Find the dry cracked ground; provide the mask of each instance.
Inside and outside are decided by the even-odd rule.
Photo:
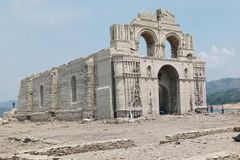
[[[129,123],[121,121],[108,122],[96,121],[83,124],[80,122],[61,122],[57,121],[47,122],[13,122],[0,126],[0,159],[11,160],[85,160],[89,159],[94,160],[178,160],[182,159],[197,160],[209,160],[214,159],[225,160],[240,160],[240,142],[234,142],[232,137],[237,135],[240,131],[240,113],[222,115],[218,114],[206,115],[196,115],[174,116],[167,115],[159,117],[153,120],[139,120],[134,123]]]

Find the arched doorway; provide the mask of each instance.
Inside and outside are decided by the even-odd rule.
[[[169,99],[168,101],[169,97],[169,94],[167,89],[164,85],[160,84],[159,85],[159,113],[162,114],[166,114],[170,111],[168,111],[169,105]]]
[[[147,31],[143,31],[140,35],[138,42],[139,43],[138,45],[140,56],[148,55],[146,56],[150,57],[153,57],[155,53],[155,46],[156,48],[155,44],[156,42],[154,35],[151,31],[145,30]]]
[[[158,75],[159,83],[159,113],[162,114],[169,114],[180,113],[179,102],[179,77],[178,73],[176,69],[170,65],[164,65],[160,70]]]

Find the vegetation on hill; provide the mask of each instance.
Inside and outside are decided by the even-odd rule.
[[[228,91],[229,90],[237,88],[240,89],[240,78],[223,78],[225,79],[221,79],[213,81],[207,82],[207,93],[210,94],[218,92]]]
[[[213,93],[208,95],[207,98],[208,104],[221,104],[236,103],[240,102],[240,89],[236,88],[233,88],[235,89],[231,89],[226,91],[221,91]]]
[[[207,82],[207,100],[208,104],[222,104],[235,103],[239,103],[240,101],[240,78],[223,78],[225,79],[221,79],[214,81]]]

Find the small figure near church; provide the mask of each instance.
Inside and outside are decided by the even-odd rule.
[[[223,115],[224,113],[224,106],[222,104],[221,111]]]
[[[212,114],[213,112],[213,105],[210,105],[210,110]]]

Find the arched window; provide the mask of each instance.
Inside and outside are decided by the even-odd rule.
[[[153,36],[151,32],[147,31],[145,31],[141,33],[139,40],[139,51],[140,55],[146,55],[152,57],[154,56],[155,50],[155,41]]]
[[[165,51],[164,56],[167,60],[168,59],[172,58],[171,47],[170,43],[167,41],[165,44],[165,49],[164,53]]]
[[[74,76],[73,75],[71,79],[71,83],[72,97],[72,102],[76,102],[77,98],[77,94],[76,91],[77,93],[76,86],[76,77]]]
[[[186,67],[184,70],[184,74],[185,78],[188,78],[188,69]]]
[[[179,41],[178,37],[175,35],[170,35],[168,36],[167,36],[166,40],[167,42],[165,44],[165,50],[164,52],[165,58],[176,58],[178,57],[179,47],[180,42]]]
[[[41,84],[40,89],[40,107],[44,106],[43,105],[43,86]]]
[[[139,40],[139,54],[141,57],[145,57],[147,54],[147,45],[145,39],[141,36]]]
[[[191,53],[186,56],[188,60],[189,60],[193,59],[193,55]]]

